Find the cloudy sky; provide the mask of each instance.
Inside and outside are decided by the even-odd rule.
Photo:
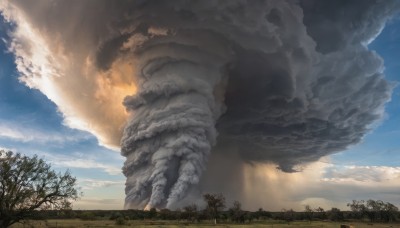
[[[135,78],[131,76],[134,66],[126,60],[127,56],[120,54],[111,61],[111,51],[107,49],[107,44],[112,48],[116,41],[112,39],[99,49],[90,33],[83,33],[93,22],[90,18],[84,21],[82,27],[64,26],[79,23],[79,19],[46,22],[41,16],[45,0],[30,13],[25,12],[30,6],[17,1],[16,6],[0,5],[3,14],[0,19],[0,148],[30,155],[36,154],[48,161],[57,170],[69,169],[76,176],[84,194],[81,200],[74,204],[74,209],[120,209],[124,207],[126,177],[122,174],[125,158],[120,155],[119,142],[127,112],[122,104],[124,97],[136,93]],[[302,209],[306,203],[314,207],[322,206],[326,209],[335,206],[346,210],[346,203],[354,199],[379,199],[400,205],[400,87],[395,87],[383,113],[367,124],[369,130],[364,130],[350,142],[356,142],[360,136],[362,141],[355,145],[343,140],[331,151],[333,143],[321,145],[314,141],[309,142],[316,147],[307,147],[304,140],[299,143],[289,137],[286,148],[280,144],[266,148],[272,152],[259,158],[257,153],[244,155],[242,151],[237,152],[238,160],[252,163],[235,170],[229,170],[230,162],[220,160],[224,153],[214,155],[200,183],[206,191],[225,193],[230,201],[239,199],[247,209],[263,208],[269,210],[278,210],[285,208]],[[398,83],[400,68],[400,19],[395,17],[388,20],[385,27],[374,40],[365,46],[383,57],[385,80]],[[244,146],[258,137],[256,130],[239,126],[242,131],[250,131],[245,136],[231,130],[239,120],[237,115],[242,106],[241,102],[254,95],[249,93],[238,102],[232,99],[237,92],[231,92],[232,86],[227,89],[226,102],[228,110],[217,129],[225,140],[252,137]],[[240,169],[240,180],[220,183],[218,177],[224,178],[224,172],[215,166],[226,167],[227,172],[237,174]],[[136,36],[129,33],[120,50],[132,48],[134,42],[145,42],[146,37]],[[137,97],[125,101],[125,105],[130,111],[140,113]],[[162,29],[149,27],[148,34],[152,37],[161,36],[167,33]],[[308,47],[311,39],[302,33],[299,46]],[[211,46],[222,41],[204,35],[205,43]],[[321,53],[329,52],[329,47],[320,42],[315,49]],[[90,32],[104,38],[107,30],[101,28]],[[294,148],[289,145],[298,146],[299,156],[289,156]],[[240,38],[231,38],[247,49],[254,48],[247,44],[242,44]],[[233,74],[254,66],[240,65]],[[232,182],[241,184],[241,190],[236,194]],[[257,118],[249,114],[240,120],[244,122]],[[188,42],[183,32],[178,37],[180,42]],[[220,140],[215,148],[229,148]],[[128,125],[136,128],[136,116]],[[81,16],[80,11],[72,7],[71,12]],[[253,53],[249,52],[241,55],[251,59]],[[275,130],[280,132],[287,128],[276,126]],[[130,135],[125,132],[124,139],[129,142]],[[76,37],[82,43],[76,44],[72,42]],[[59,15],[54,12],[47,17],[52,18]],[[265,96],[287,96],[279,93]],[[151,198],[156,206],[161,201]],[[62,26],[65,30],[52,34]],[[221,46],[221,54],[225,59],[225,52]],[[272,70],[267,67],[258,69],[264,71]],[[275,140],[282,139],[276,135],[271,137]],[[316,35],[310,35],[316,40],[321,39]],[[129,151],[125,143],[122,150]],[[216,120],[221,114],[213,114]],[[343,131],[349,138],[354,136]],[[269,130],[262,133],[272,135]],[[284,21],[288,26],[292,21]],[[247,90],[237,90],[246,94]],[[116,17],[110,12],[110,18]],[[312,56],[314,52],[304,54]],[[214,105],[219,108],[219,101]],[[94,12],[92,18],[97,19]],[[93,54],[98,58],[90,58]],[[219,56],[215,61],[221,61]],[[269,116],[274,121],[279,120]]]
[[[123,160],[119,153],[99,145],[98,140],[90,133],[69,128],[63,122],[63,116],[52,101],[36,89],[31,89],[19,81],[19,73],[16,68],[14,56],[8,49],[5,41],[10,38],[7,34],[12,27],[1,18],[0,32],[2,40],[0,47],[1,51],[0,84],[0,147],[5,150],[10,150],[30,155],[36,154],[48,161],[56,169],[62,171],[70,169],[77,178],[84,194],[81,200],[74,204],[74,209],[121,209],[123,205],[125,179],[121,172]]]

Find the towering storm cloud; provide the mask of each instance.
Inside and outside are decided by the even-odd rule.
[[[250,1],[241,0],[107,1],[38,1],[34,3],[19,0],[0,3],[0,8],[7,20],[17,22],[10,48],[17,55],[17,65],[26,84],[39,89],[59,106],[69,125],[93,132],[104,145],[118,146],[121,138],[121,154],[127,158],[122,171],[127,176],[125,208],[175,207],[200,183],[209,158],[227,160],[233,156],[239,160],[231,163],[233,171],[238,164],[251,163],[273,163],[286,172],[295,172],[297,166],[318,160],[322,157],[343,150],[348,146],[359,142],[375,121],[382,117],[384,105],[389,99],[393,85],[383,78],[383,60],[367,46],[380,32],[386,23],[399,9],[399,1],[359,0],[347,1],[280,0]],[[217,162],[210,161],[212,170],[222,169]],[[33,34],[38,37],[34,42],[28,38]],[[40,48],[40,57],[31,53]],[[48,69],[43,71],[43,62]],[[205,178],[214,178],[208,173]],[[220,156],[209,156],[216,153]]]

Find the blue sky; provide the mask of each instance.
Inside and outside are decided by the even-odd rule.
[[[123,161],[119,153],[100,146],[96,137],[86,132],[69,128],[63,125],[63,116],[58,110],[55,104],[39,91],[26,86],[18,80],[19,74],[14,63],[13,54],[8,51],[5,40],[9,40],[7,33],[12,28],[1,19],[0,26],[0,37],[4,40],[0,41],[0,148],[8,149],[30,155],[37,154],[51,163],[56,170],[63,171],[68,168],[72,171],[73,175],[77,176],[84,195],[82,203],[84,208],[95,208],[99,208],[98,202],[105,208],[109,207],[115,209],[122,208],[123,188],[124,178],[120,171]],[[78,202],[74,208],[81,208]]]
[[[359,144],[351,147],[346,151],[332,156],[334,162],[336,163],[350,165],[362,165],[391,166],[395,167],[400,165],[400,92],[400,88],[398,85],[394,90],[392,96],[392,100],[387,104],[385,109],[386,113],[385,117],[371,133],[365,136],[364,140]],[[376,51],[385,61],[385,75],[388,80],[397,83],[399,82],[400,70],[400,20],[396,19],[389,22],[379,36],[369,46],[369,48]]]
[[[0,41],[0,148],[9,149],[30,155],[37,154],[52,163],[54,168],[61,171],[69,168],[78,179],[84,193],[82,200],[75,204],[75,208],[90,209],[121,209],[123,205],[125,179],[119,170],[125,160],[117,152],[100,146],[96,137],[88,132],[72,129],[63,124],[63,116],[55,104],[38,90],[29,88],[18,80],[19,74],[14,63],[13,53],[9,53],[5,41]],[[352,146],[346,151],[333,155],[327,159],[328,166],[311,166],[311,169],[317,169],[322,173],[320,185],[341,187],[343,185],[335,185],[339,177],[345,177],[350,180],[354,177],[362,179],[386,177],[388,166],[400,170],[400,87],[396,87],[393,93],[391,102],[387,104],[385,117],[370,134],[366,135],[364,139],[360,144]],[[385,73],[387,79],[394,82],[399,81],[400,63],[400,20],[395,20],[390,22],[375,41],[368,46],[377,52],[384,58],[386,68]],[[323,194],[313,192],[313,189],[320,192],[318,186],[310,190],[304,187],[304,193],[290,196],[300,202],[312,203],[314,199],[320,203],[322,197],[326,201],[326,205],[341,206],[344,202],[335,202],[336,197],[330,198]],[[4,40],[9,40],[8,33],[12,28],[2,19],[0,23],[0,37]],[[349,189],[354,188],[353,193],[343,193],[344,201],[350,199],[359,193],[360,184],[354,187],[351,183],[346,183]],[[376,169],[366,176],[370,166],[385,167]],[[376,190],[367,191],[364,197],[375,197],[371,194]],[[311,174],[305,172],[304,178]],[[393,186],[391,184],[387,189],[391,190]],[[358,167],[355,169],[350,169],[346,167]],[[400,175],[396,170],[395,175]],[[382,197],[378,194],[375,198]]]

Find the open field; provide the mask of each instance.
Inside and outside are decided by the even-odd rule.
[[[68,220],[58,220],[36,221],[31,222],[32,226],[28,225],[16,224],[11,227],[14,228],[26,228],[30,227],[41,228],[80,228],[90,227],[109,228],[113,227],[124,228],[131,227],[142,228],[181,228],[185,227],[200,228],[207,228],[211,227],[218,228],[248,228],[252,227],[259,228],[287,228],[291,227],[316,228],[336,228],[340,227],[340,224],[348,224],[355,228],[390,228],[388,227],[396,228],[400,228],[400,224],[380,224],[376,223],[372,224],[366,223],[327,222],[305,222],[303,221],[286,223],[274,220],[260,222],[256,222],[249,224],[221,224],[215,225],[210,222],[194,223],[195,224],[189,223],[173,221],[156,221],[146,220],[148,221],[139,220],[129,221],[127,225],[115,225],[115,221],[109,220],[103,220],[85,221],[77,219],[72,219]]]

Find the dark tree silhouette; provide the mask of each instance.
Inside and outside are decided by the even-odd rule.
[[[363,200],[357,201],[359,200],[352,200],[352,202],[347,204],[348,208],[349,206],[353,214],[353,217],[357,219],[362,219],[367,213],[367,207],[364,205],[365,201]]]
[[[237,222],[244,223],[245,221],[245,213],[242,211],[241,204],[239,201],[234,201],[233,206],[229,209],[229,213],[231,217],[232,221]]]
[[[388,202],[384,202],[380,200],[374,200],[370,199],[366,201],[362,200],[361,201],[353,200],[352,202],[347,204],[349,206],[353,213],[355,218],[360,219],[361,219],[365,216],[367,216],[370,221],[373,222],[379,221],[388,222],[397,220],[398,210],[398,208],[392,204]]]
[[[206,194],[202,196],[204,197],[204,199],[206,202],[207,206],[207,210],[214,220],[214,223],[217,224],[217,219],[219,215],[219,212],[225,208],[225,197],[221,194]]]
[[[30,218],[34,215],[34,211],[39,209],[43,210],[48,209],[56,210],[61,209],[66,209],[71,207],[71,201],[78,199],[79,195],[76,185],[76,178],[71,176],[69,172],[61,173],[57,173],[51,169],[51,166],[37,156],[29,157],[9,151],[0,150],[0,227],[8,227],[13,224]]]
[[[317,215],[319,219],[326,219],[326,215],[325,210],[321,207],[319,207],[315,209],[315,210],[317,214],[315,215]]]
[[[329,219],[333,221],[343,221],[344,217],[343,213],[340,209],[336,208],[332,208],[328,213],[329,215]]]
[[[184,210],[183,217],[189,221],[194,222],[198,219],[198,211],[197,206],[196,204],[192,204],[187,206],[186,206],[182,209]]]
[[[307,220],[312,221],[313,219],[314,214],[314,210],[308,205],[305,205],[304,213]]]
[[[285,210],[287,209],[282,209],[283,215],[283,219],[288,222],[296,220],[295,219],[295,213],[296,213],[293,209]]]

